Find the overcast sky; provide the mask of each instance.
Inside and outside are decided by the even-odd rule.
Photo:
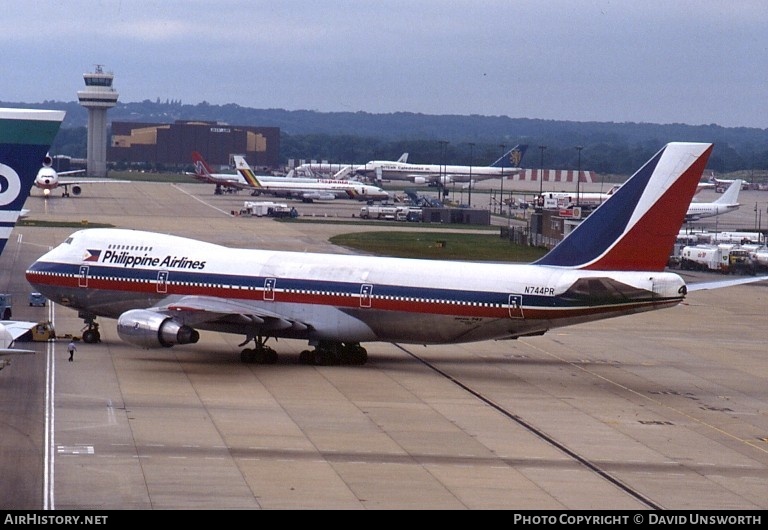
[[[184,103],[238,104],[249,107],[385,113],[403,111],[431,114],[472,114],[560,120],[704,124],[768,128],[768,2],[764,0],[347,0],[66,0],[60,2],[30,0],[3,2],[0,18],[0,102],[74,101],[83,85],[82,73],[93,71],[97,63],[113,73],[120,102],[180,100]]]

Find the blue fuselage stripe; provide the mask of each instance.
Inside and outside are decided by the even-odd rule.
[[[198,287],[259,292],[265,291],[266,280],[276,280],[270,289],[275,291],[305,294],[318,293],[340,296],[359,297],[363,285],[372,285],[371,297],[375,299],[389,299],[466,304],[508,308],[510,295],[518,293],[429,288],[418,286],[389,285],[380,283],[350,282],[226,274],[217,274],[172,270],[167,277],[169,292],[176,292],[170,286],[179,285]],[[159,269],[108,267],[86,264],[88,268],[88,282],[106,281],[124,285],[127,290],[134,289],[137,284],[157,284]],[[81,275],[80,266],[56,263],[36,262],[29,270],[41,284],[49,283],[55,285],[76,284]],[[542,296],[527,293],[523,298],[525,307],[571,307],[573,303],[554,296]]]

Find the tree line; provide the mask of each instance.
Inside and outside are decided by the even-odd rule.
[[[203,102],[192,106],[173,99],[163,102],[146,100],[138,103],[118,103],[108,114],[109,120],[148,123],[172,123],[178,120],[200,120],[237,125],[280,127],[281,131],[280,159],[284,165],[290,160],[327,160],[331,162],[361,164],[371,160],[396,160],[404,151],[409,153],[409,162],[475,165],[487,165],[499,158],[505,149],[524,143],[530,146],[521,164],[523,168],[574,169],[590,170],[603,174],[629,175],[669,141],[713,142],[715,146],[707,168],[720,173],[744,171],[768,171],[768,129],[722,127],[715,124],[704,125],[596,122],[580,122],[487,116],[430,115],[404,112],[385,114],[358,112],[338,112],[326,113],[306,110],[260,109],[246,108],[235,104],[213,105]],[[76,102],[47,101],[40,104],[4,103],[0,105],[30,108],[50,108],[66,110],[67,115],[52,148],[52,153],[81,158],[86,156],[87,129],[87,111]]]

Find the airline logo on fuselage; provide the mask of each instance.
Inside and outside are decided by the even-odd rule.
[[[190,259],[185,256],[181,257],[168,255],[163,258],[149,255],[145,253],[142,255],[132,254],[128,251],[123,250],[119,251],[108,250],[103,252],[100,257],[100,251],[88,250],[92,257],[95,255],[97,260],[104,264],[109,264],[122,265],[127,268],[145,267],[171,268],[200,270],[204,269],[206,265],[206,261],[199,261]]]

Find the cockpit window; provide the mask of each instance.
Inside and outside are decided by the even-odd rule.
[[[69,237],[65,240],[65,244],[71,244],[73,240],[73,238],[71,237]]]

